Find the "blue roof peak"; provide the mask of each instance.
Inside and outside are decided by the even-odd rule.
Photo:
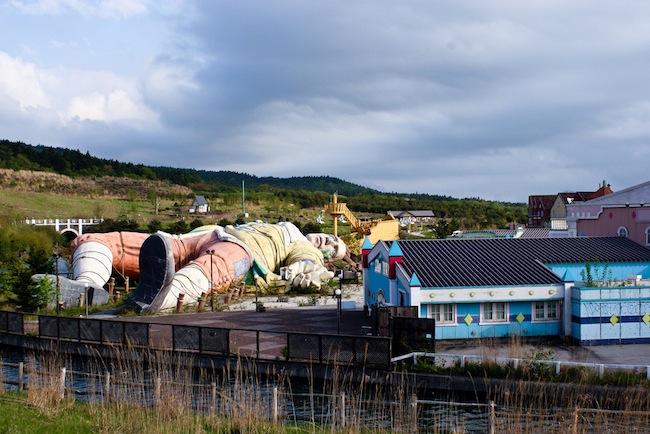
[[[397,241],[396,241],[392,243],[392,244],[389,251],[389,257],[403,257],[404,255],[400,247],[399,246]]]

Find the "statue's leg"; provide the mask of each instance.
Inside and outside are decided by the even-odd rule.
[[[108,292],[103,288],[110,278],[114,270],[124,277],[138,278],[138,260],[140,247],[148,236],[146,234],[126,232],[113,232],[109,233],[85,234],[74,239],[71,245],[72,253],[72,280],[62,276],[46,276],[57,285],[58,293],[57,299],[65,306],[77,305],[81,297],[87,297],[88,304],[102,304],[108,302]]]
[[[174,308],[180,295],[184,295],[184,306],[197,305],[202,294],[209,295],[213,291],[217,292],[225,290],[231,285],[240,281],[248,272],[251,266],[251,260],[245,249],[238,244],[220,240],[215,233],[209,233],[187,239],[166,237],[156,233],[146,240],[141,249],[140,268],[140,280],[135,292],[130,298],[141,313],[151,313]],[[188,252],[187,258],[192,259],[174,274],[174,265],[179,249]]]
[[[139,259],[140,279],[137,287],[133,294],[129,297],[129,301],[135,304],[138,310],[142,312],[156,311],[159,310],[159,306],[169,290],[175,271],[175,261],[172,246],[169,238],[163,234],[157,233],[148,237],[141,246]]]
[[[108,293],[103,287],[110,277],[112,269],[113,254],[109,248],[102,243],[94,242],[88,242],[79,246],[74,253],[72,263],[72,279],[62,276],[36,274],[34,278],[46,277],[57,287],[57,301],[64,306],[76,306],[82,300],[90,305],[97,304],[105,304],[108,300]]]

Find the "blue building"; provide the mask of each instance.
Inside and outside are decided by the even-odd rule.
[[[380,241],[374,246],[367,239],[363,245],[363,274],[365,304],[371,309],[378,305],[415,306],[421,318],[436,319],[435,339],[462,339],[511,336],[556,336],[574,340],[583,345],[632,342],[650,342],[650,250],[624,237],[600,238],[508,238]]]

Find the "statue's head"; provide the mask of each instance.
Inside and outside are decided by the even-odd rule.
[[[339,260],[344,258],[348,252],[347,246],[344,241],[340,238],[331,234],[319,233],[315,233],[306,235],[307,240],[311,242],[316,248],[322,252],[325,259],[330,259]]]

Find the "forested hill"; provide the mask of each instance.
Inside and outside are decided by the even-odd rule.
[[[49,171],[73,177],[104,176],[128,177],[152,180],[164,180],[202,192],[218,191],[223,192],[239,190],[244,180],[246,188],[256,188],[262,186],[295,190],[335,192],[345,196],[370,195],[380,192],[333,177],[323,176],[293,177],[289,178],[263,177],[229,171],[211,171],[177,168],[148,166],[98,158],[76,150],[41,146],[33,146],[18,142],[3,140],[0,143],[0,168],[16,170]]]
[[[209,193],[213,191],[225,192],[240,190],[243,180],[246,188],[268,187],[295,190],[317,191],[330,193],[337,192],[343,196],[354,196],[383,194],[378,191],[329,176],[310,176],[283,178],[273,177],[262,177],[229,171],[212,171],[165,167],[148,166],[98,158],[76,150],[41,146],[32,146],[24,143],[1,140],[0,145],[0,168],[16,170],[49,171],[72,177],[103,176],[114,176],[166,181],[191,188],[195,191]],[[453,198],[442,196],[426,196],[428,200],[448,200]]]
[[[458,199],[447,196],[420,194],[385,193],[328,176],[293,177],[289,178],[263,177],[228,171],[210,171],[164,167],[154,167],[97,158],[77,150],[30,145],[0,139],[0,168],[5,169],[53,172],[71,177],[126,177],[139,180],[164,181],[189,188],[195,194],[202,194],[210,198],[226,194],[235,194],[241,191],[243,180],[247,191],[272,194],[278,199],[293,202],[304,208],[322,206],[334,192],[339,192],[341,202],[347,202],[350,209],[355,212],[384,214],[389,210],[432,210],[438,218],[459,219],[463,224],[463,228],[501,228],[515,224],[525,224],[527,220],[527,209],[525,204],[487,201],[476,198]]]

